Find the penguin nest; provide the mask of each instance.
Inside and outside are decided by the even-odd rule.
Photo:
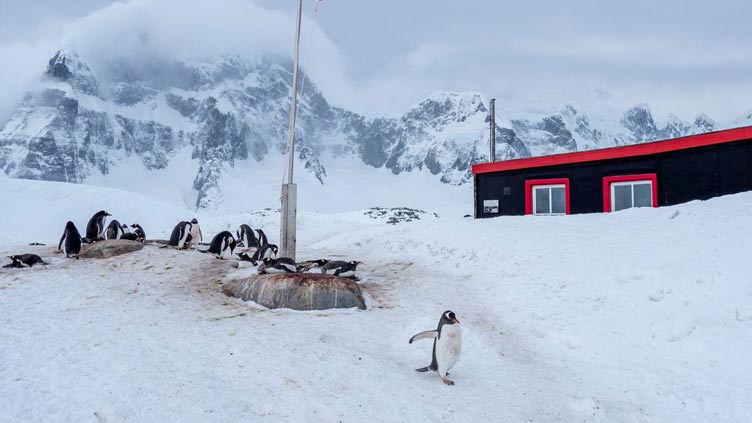
[[[79,255],[80,258],[90,258],[103,259],[125,254],[141,250],[144,246],[144,243],[134,241],[118,239],[99,241],[92,244],[86,244]]]
[[[244,301],[253,301],[269,309],[288,308],[296,310],[323,310],[335,308],[353,308],[366,309],[365,301],[358,285],[353,280],[331,275],[308,273],[291,273],[289,274],[266,274],[232,281],[225,284],[222,289],[226,295],[242,299]]]

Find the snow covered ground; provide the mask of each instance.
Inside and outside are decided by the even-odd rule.
[[[66,260],[53,251],[66,220],[71,219],[82,229],[91,213],[105,207],[121,222],[141,221],[149,238],[164,237],[178,219],[194,218],[194,212],[141,195],[99,187],[0,179],[0,254],[35,252],[52,262],[49,266],[29,269],[0,269],[0,422],[346,421],[737,422],[752,420],[752,361],[748,359],[752,336],[752,281],[749,263],[752,192],[661,209],[639,209],[607,214],[549,217],[508,217],[486,220],[463,219],[472,203],[434,209],[421,221],[391,225],[364,216],[363,211],[299,212],[299,258],[340,257],[365,261],[359,274],[369,309],[314,312],[270,311],[223,296],[220,287],[238,270],[208,255],[147,247],[130,255],[102,260]],[[463,354],[450,376],[457,385],[445,386],[436,374],[413,372],[430,361],[431,342],[406,343],[411,335],[434,327],[445,309],[455,310],[463,326]],[[206,235],[244,223],[263,228],[276,241],[278,215],[272,211],[198,215]],[[27,246],[34,240],[48,246]]]

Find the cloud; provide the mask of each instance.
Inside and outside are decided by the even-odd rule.
[[[134,60],[146,63],[169,59],[199,59],[224,54],[235,54],[250,58],[270,54],[292,56],[294,47],[294,17],[281,12],[261,7],[247,0],[223,0],[219,3],[200,0],[133,0],[126,2],[118,2],[64,25],[57,37],[60,41],[52,41],[53,37],[33,44],[21,43],[0,46],[1,57],[12,57],[11,66],[3,66],[0,105],[0,122],[17,103],[25,90],[29,89],[40,77],[49,59],[58,47],[78,52],[96,72],[103,72],[114,59]],[[312,80],[327,94],[346,92],[348,85],[344,72],[340,52],[321,27],[316,29],[312,53],[308,58],[307,51],[310,19],[305,19],[304,38],[301,42],[301,60]]]

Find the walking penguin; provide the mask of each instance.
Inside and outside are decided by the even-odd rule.
[[[438,371],[439,375],[444,383],[451,386],[455,383],[447,378],[448,372],[458,361],[461,353],[461,331],[459,323],[454,312],[447,310],[442,315],[436,330],[426,331],[414,335],[409,341],[410,344],[417,340],[424,339],[434,339],[431,365],[421,368],[415,370],[419,372],[425,372],[429,370]]]

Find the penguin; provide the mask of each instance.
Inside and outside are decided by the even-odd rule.
[[[58,250],[61,250],[65,253],[66,257],[75,257],[77,260],[81,249],[82,239],[78,230],[72,221],[68,221],[59,243]]]
[[[105,225],[106,217],[111,215],[106,210],[101,210],[93,215],[87,223],[86,232],[85,242],[95,242],[104,239]]]
[[[35,254],[22,254],[20,255],[7,256],[9,257],[13,263],[9,267],[16,267],[20,268],[26,266],[31,267],[35,264],[49,265],[45,262],[44,262],[41,257]]]
[[[285,257],[275,259],[267,257],[268,258],[264,258],[262,264],[258,268],[258,274],[275,273],[298,273],[298,268],[297,264],[293,259]]]
[[[257,266],[258,264],[258,256],[259,250],[256,250],[253,255],[249,255],[246,251],[242,251],[242,252],[235,254],[239,257],[240,261],[247,261],[252,262],[253,266]]]
[[[310,260],[298,263],[299,271],[303,273],[307,272],[312,269],[322,267],[330,261],[327,259],[318,259],[316,260]]]
[[[255,234],[253,230],[250,226],[246,224],[242,224],[237,231],[238,246],[243,246],[246,248],[256,248],[260,246],[259,241]]]
[[[120,239],[134,241],[138,241],[139,239],[137,234],[130,232],[126,232],[121,235]]]
[[[202,233],[197,219],[193,218],[190,223],[192,224],[190,232],[191,236],[191,241],[186,248],[191,248],[193,243],[199,244],[198,243],[202,242],[203,238],[202,237]]]
[[[106,239],[118,239],[125,233],[123,229],[121,223],[116,220],[112,220],[105,230]]]
[[[146,240],[145,233],[143,229],[139,224],[135,223],[131,225],[131,228],[134,228],[133,234],[134,232],[137,236],[136,240],[140,242],[144,242]]]
[[[167,245],[170,246],[175,247],[178,249],[186,249],[189,244],[191,240],[191,229],[192,223],[185,221],[181,221],[174,227]]]
[[[278,246],[274,244],[265,244],[257,251],[260,251],[259,257],[260,259],[267,258],[276,258],[278,253]]]
[[[201,252],[215,254],[217,259],[225,259],[226,256],[231,256],[236,245],[235,239],[229,231],[223,231],[214,236],[211,242],[208,250],[198,250]]]
[[[415,340],[426,339],[434,339],[431,365],[421,368],[415,370],[419,372],[425,372],[429,370],[438,371],[439,375],[444,383],[448,385],[454,385],[454,382],[447,378],[448,372],[457,362],[460,356],[462,340],[459,322],[454,312],[447,310],[442,314],[436,330],[422,332],[415,335],[408,341],[411,345]]]
[[[348,262],[342,261],[330,261],[320,267],[323,274],[327,274],[327,272],[333,270],[335,276],[348,277],[354,277],[355,275],[356,267],[362,262],[356,261],[352,261]]]
[[[257,229],[258,237],[258,246],[264,247],[263,246],[267,244],[268,244],[268,239],[266,235],[263,230],[259,229]]]

